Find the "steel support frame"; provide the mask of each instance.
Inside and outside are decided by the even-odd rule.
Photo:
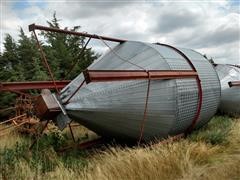
[[[141,70],[86,70],[83,72],[85,79],[86,83],[95,82],[117,81],[136,80],[153,79],[151,80],[158,79],[169,79],[188,78],[194,78],[197,76],[197,72],[190,70],[147,70],[149,71]]]
[[[66,30],[54,28],[38,25],[32,24],[30,25],[29,26],[29,31],[40,30],[53,32],[66,34],[79,36],[88,37],[94,39],[102,39],[108,41],[116,42],[121,43],[125,42],[127,40],[115,38],[103,36],[99,36],[94,34],[90,34],[83,32],[77,32]]]
[[[228,83],[229,87],[232,88],[230,87],[240,86],[240,81],[231,81],[229,82]]]
[[[6,82],[0,83],[0,92],[3,91],[21,91],[33,89],[54,89],[55,87],[55,86],[52,81],[31,81],[29,82]],[[63,81],[56,81],[56,84],[57,88],[61,89],[65,87],[69,82],[70,84],[70,80],[65,80]]]

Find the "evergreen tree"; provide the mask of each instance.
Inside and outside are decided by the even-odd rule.
[[[33,61],[33,72],[34,72],[33,76],[31,80],[34,81],[38,81],[49,80],[49,77],[46,71],[47,70],[44,70],[43,66],[39,58],[35,58],[34,56]]]
[[[1,53],[0,60],[0,80],[1,82],[6,81],[10,81],[17,78],[17,76],[15,73],[15,69],[20,66],[19,65],[17,50],[17,45],[13,38],[8,34],[7,34],[4,40],[4,46],[5,50],[2,55]],[[8,92],[5,93],[0,93],[0,109],[2,109],[12,105],[16,96],[17,95]],[[1,119],[1,114],[0,117]]]
[[[0,80],[3,81],[11,81],[9,80],[14,79],[17,77],[13,77],[14,73],[14,69],[15,70],[18,65],[19,67],[19,61],[17,51],[17,45],[15,41],[14,40],[11,35],[7,34],[4,40],[4,46],[5,50],[2,55],[0,61],[0,69],[1,67],[0,76]]]
[[[17,42],[13,39],[11,35],[6,34],[4,41],[4,52],[0,56],[0,82],[13,81],[32,81],[51,80],[46,68],[43,64],[41,57],[36,45],[36,41],[33,35],[29,37],[25,34],[22,28],[20,28],[19,35],[19,39]],[[97,56],[91,48],[86,48],[83,54],[81,52],[86,42],[84,37],[62,34],[51,32],[41,32],[41,36],[45,39],[44,43],[40,42],[43,48],[49,64],[54,74],[55,79],[62,80],[67,76],[67,79],[72,79],[78,75],[83,70],[89,66]],[[14,100],[16,95],[8,93],[0,93],[0,109],[10,105],[10,104],[14,104]],[[49,27],[60,28],[59,20],[54,12],[52,21],[47,21]],[[73,31],[78,31],[80,28],[80,26],[76,26],[69,30]],[[76,62],[79,62],[73,69],[71,73],[69,73],[72,67]],[[66,30],[69,28],[65,28]]]
[[[85,37],[63,34],[52,32],[42,32],[42,34],[45,38],[48,45],[49,46],[44,46],[44,50],[46,51],[47,58],[54,72],[54,76],[58,79],[64,79],[68,74],[68,78],[72,79],[76,76],[83,70],[89,66],[97,56],[91,49],[92,48],[86,48],[84,52],[85,53],[81,53],[83,46],[84,48],[85,42]],[[53,18],[51,21],[47,21],[49,27],[56,28],[60,29],[59,19],[57,19],[56,14],[56,13],[53,14]],[[75,32],[79,30],[81,26],[75,26],[74,28],[70,29],[70,30]],[[77,64],[69,75],[69,72],[74,64],[79,61],[79,63]],[[68,30],[68,28],[64,29]]]

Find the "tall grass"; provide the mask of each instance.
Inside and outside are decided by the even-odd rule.
[[[128,179],[132,180],[139,179],[219,179],[239,179],[240,175],[240,120],[234,120],[225,116],[215,116],[207,126],[195,132],[188,137],[175,142],[171,141],[167,143],[162,144],[158,142],[153,142],[152,145],[147,145],[143,147],[123,147],[113,145],[105,150],[96,150],[92,152],[74,149],[61,154],[57,153],[57,149],[69,143],[71,137],[69,131],[51,133],[44,135],[32,151],[28,151],[29,140],[19,137],[19,141],[15,141],[15,145],[0,146],[1,158],[1,165],[0,178],[7,179],[87,179],[91,180],[100,179]],[[76,139],[81,141],[91,137],[92,132],[89,132],[85,129],[80,128]],[[0,143],[6,141],[0,138]]]
[[[216,116],[212,118],[212,119],[207,125],[197,131],[195,131],[191,134],[189,138],[194,141],[201,141],[212,144],[223,144],[228,142],[227,139],[230,129],[231,131],[231,127],[233,120],[233,119],[227,116]]]
[[[83,151],[79,151],[75,150],[69,151],[59,154],[57,153],[58,149],[64,146],[68,146],[68,143],[72,143],[72,140],[67,131],[63,133],[56,130],[51,132],[47,131],[36,143],[31,151],[29,148],[33,140],[28,136],[21,135],[13,131],[9,134],[0,138],[0,179],[42,179],[43,175],[53,171],[60,167],[68,169],[74,169],[83,168],[86,164],[86,160],[87,154]],[[79,131],[79,135],[81,134]]]
[[[15,131],[11,130],[13,129],[7,129],[9,130],[4,130],[5,135],[4,136],[2,135],[3,133],[0,134],[0,149],[7,148],[12,148],[14,147],[16,143],[21,143],[25,141],[27,141],[27,139],[22,136]],[[0,129],[4,128],[6,126],[0,125]]]
[[[214,117],[214,118],[206,127],[194,133],[186,139],[183,139],[177,142],[170,142],[166,144],[159,144],[142,148],[123,148],[119,147],[110,149],[99,154],[94,157],[86,168],[80,173],[82,179],[219,179],[240,179],[240,121],[234,121],[227,117],[218,117]]]
[[[126,148],[117,148],[111,149],[105,152],[93,159],[91,163],[86,170],[82,174],[82,178],[87,179],[172,179],[183,178],[187,174],[193,174],[193,176],[199,176],[198,174],[194,173],[196,168],[201,169],[200,165],[204,164],[209,162],[214,154],[218,152],[219,147],[214,147],[201,143],[191,143],[186,140],[182,140],[177,143],[171,143],[162,145],[154,146],[154,148],[149,147],[132,149]]]

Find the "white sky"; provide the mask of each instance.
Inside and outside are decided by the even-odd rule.
[[[28,25],[32,23],[46,25],[46,20],[51,20],[53,12],[57,11],[57,16],[61,21],[62,28],[80,25],[82,31],[86,31],[89,33],[114,37],[155,43],[156,42],[165,43],[179,47],[184,47],[194,49],[214,59],[216,63],[225,63],[240,64],[240,5],[238,0],[233,0],[229,1],[223,0],[214,0],[210,1],[198,0],[173,1],[147,0],[141,1],[137,0],[127,1],[100,0],[76,1],[64,1],[60,0],[56,1],[23,0],[23,1],[0,0],[0,28],[1,32],[0,41],[1,52],[3,52],[3,42],[5,34],[8,33],[17,40],[20,26],[24,29],[27,35],[31,35],[28,31]],[[101,42],[95,41],[90,43],[97,52],[102,52],[107,49]]]

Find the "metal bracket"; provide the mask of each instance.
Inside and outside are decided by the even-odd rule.
[[[59,107],[61,111],[61,112],[56,118],[56,123],[59,129],[62,130],[71,122],[71,120],[68,116],[64,107],[63,107],[61,99],[54,94],[53,95],[52,93],[53,97],[59,106]]]

